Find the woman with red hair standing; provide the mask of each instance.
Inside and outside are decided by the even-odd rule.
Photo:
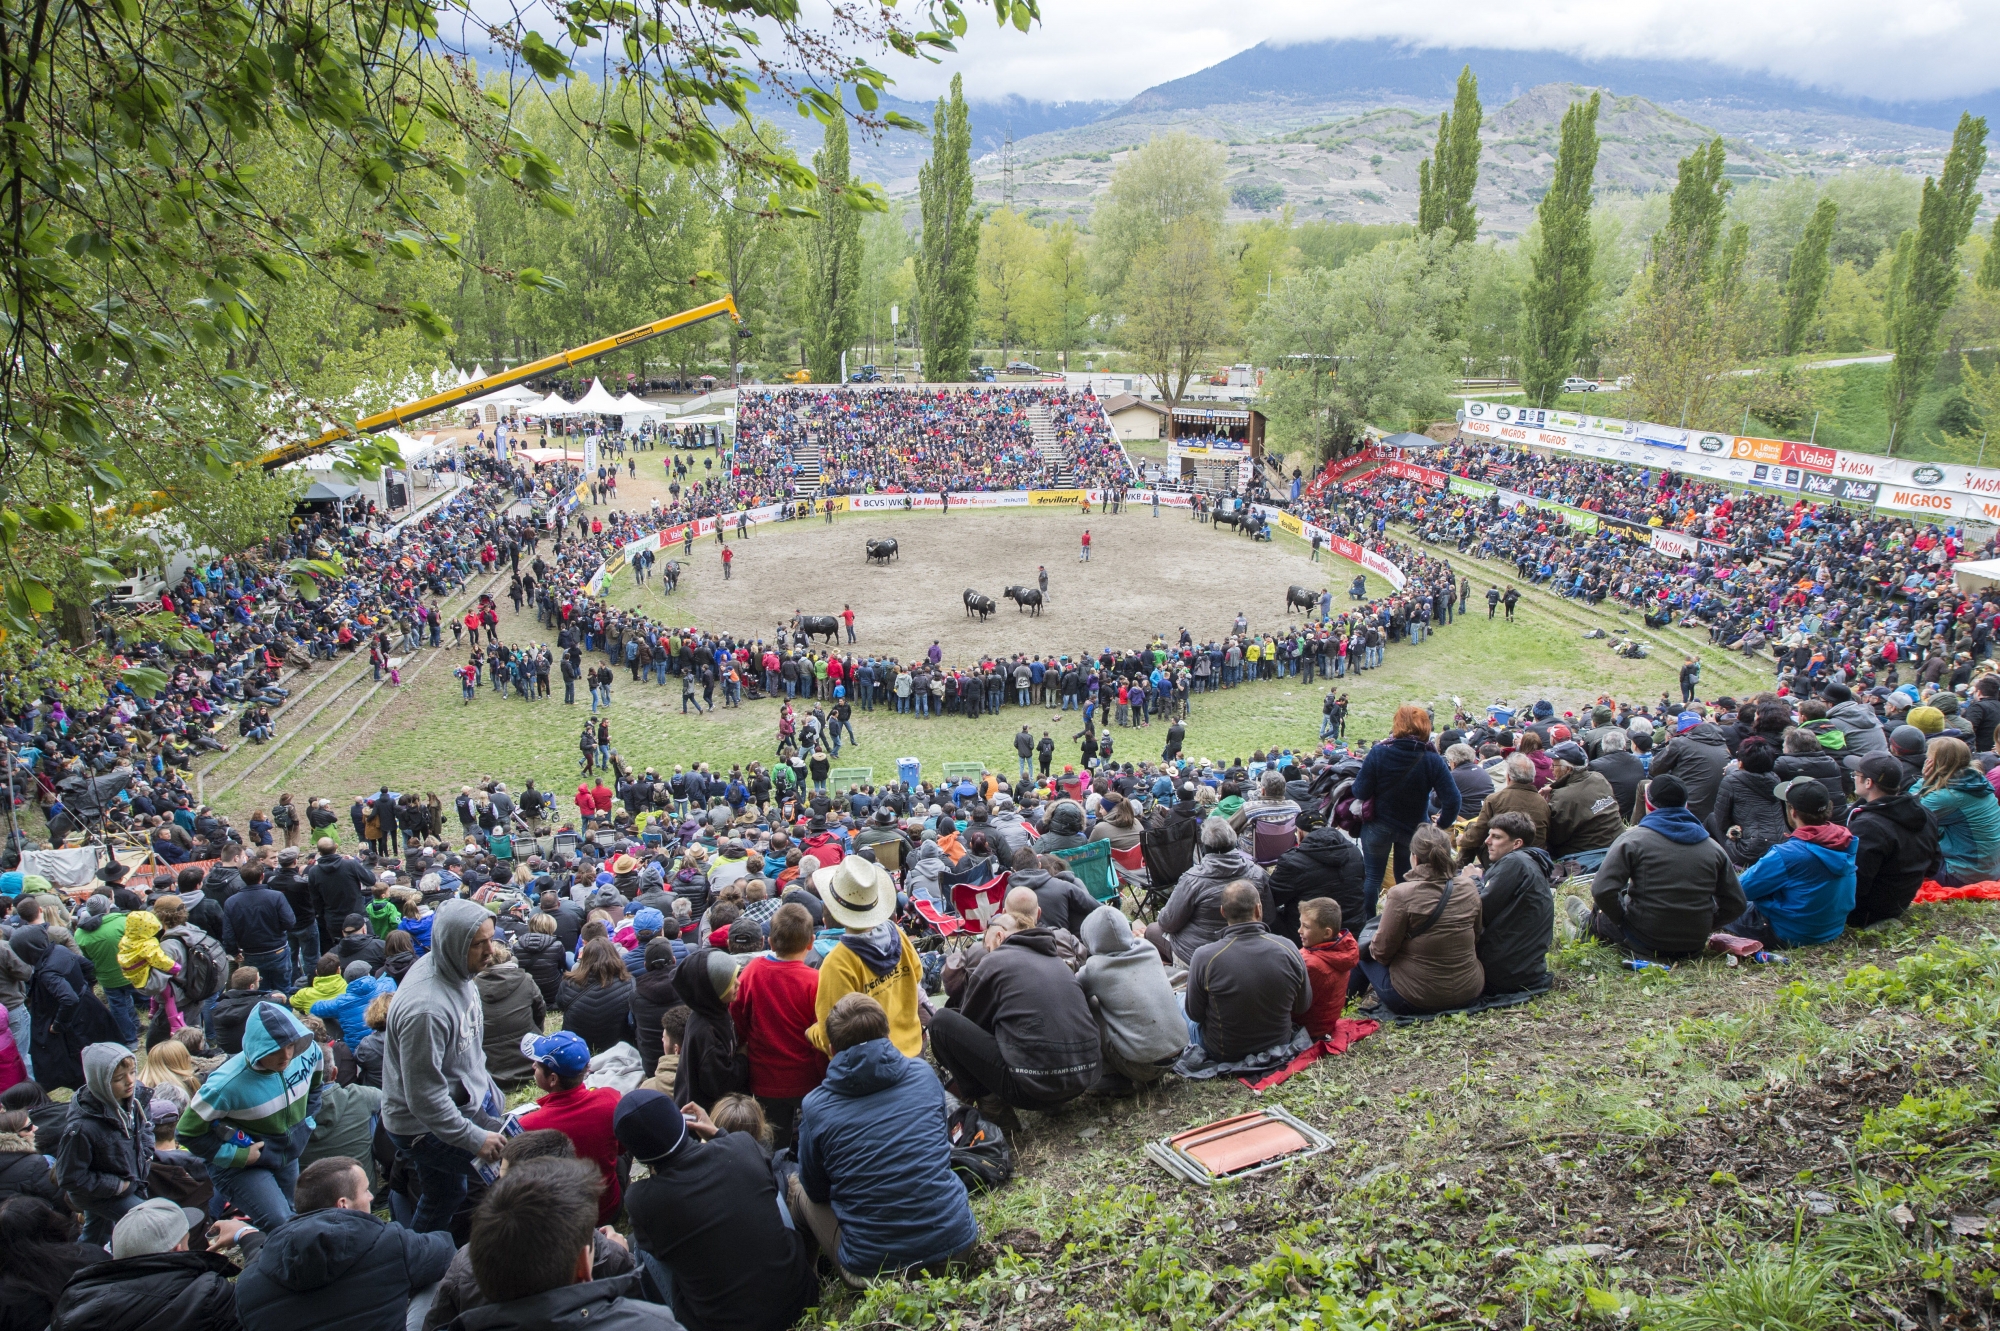
[[[1385,871],[1393,857],[1398,878],[1409,872],[1411,838],[1418,827],[1431,819],[1429,808],[1432,796],[1437,800],[1436,825],[1448,830],[1458,816],[1462,799],[1445,760],[1429,744],[1433,724],[1427,707],[1409,702],[1398,708],[1393,720],[1391,738],[1371,747],[1351,790],[1353,800],[1373,804],[1360,836],[1364,862],[1364,903],[1367,916],[1372,919]]]

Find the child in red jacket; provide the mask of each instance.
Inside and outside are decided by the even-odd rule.
[[[789,902],[773,913],[769,935],[770,952],[755,955],[740,972],[730,1011],[750,1066],[750,1090],[762,1107],[772,1132],[774,1150],[789,1146],[800,1100],[820,1085],[828,1066],[827,1058],[807,1039],[806,1030],[815,1024],[819,972],[807,963],[816,937],[810,913],[801,905]]]
[[[1332,1032],[1346,1005],[1350,975],[1359,961],[1356,939],[1342,927],[1342,913],[1337,901],[1323,897],[1306,899],[1299,904],[1302,951],[1310,982],[1311,1006],[1304,1022],[1310,1035],[1317,1040]]]

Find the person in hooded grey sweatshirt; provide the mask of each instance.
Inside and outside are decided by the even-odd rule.
[[[1104,1072],[1095,1090],[1119,1094],[1158,1081],[1183,1051],[1188,1033],[1183,1013],[1157,949],[1133,932],[1130,921],[1113,905],[1103,905],[1081,923],[1081,936],[1091,953],[1076,977],[1088,1000],[1102,1039]]]
[[[925,839],[917,844],[904,871],[903,889],[913,900],[919,898],[930,901],[941,909],[950,909],[949,903],[941,889],[941,876],[951,865],[938,843],[934,833],[926,833]]]
[[[99,1041],[82,1050],[85,1086],[76,1093],[56,1153],[56,1179],[85,1214],[84,1239],[94,1245],[108,1242],[119,1218],[145,1200],[148,1179],[155,1158],[153,1129],[144,1106],[134,1098],[136,1083],[134,1052],[120,1044]]]
[[[417,1175],[419,1201],[410,1227],[419,1233],[446,1230],[466,1194],[475,1159],[489,1162],[497,1159],[505,1140],[496,1132],[504,1112],[504,1099],[486,1068],[482,1008],[474,978],[492,957],[493,916],[475,901],[455,900],[442,903],[433,916],[431,950],[411,967],[391,1004],[384,1036],[382,1123]]]

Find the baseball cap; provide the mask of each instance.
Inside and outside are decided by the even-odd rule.
[[[1825,787],[1817,778],[1810,776],[1798,776],[1774,786],[1773,795],[1787,803],[1802,816],[1815,821],[1823,821],[1831,810],[1831,798]]]
[[[648,907],[639,910],[633,917],[633,924],[636,931],[661,931],[664,926],[664,916],[658,908]]]
[[[1587,754],[1581,746],[1573,741],[1564,741],[1551,748],[1548,753],[1552,760],[1563,762],[1572,766],[1581,767],[1587,766],[1589,761]]]
[[[172,1251],[196,1228],[206,1223],[204,1213],[194,1208],[183,1207],[165,1198],[155,1198],[142,1203],[126,1213],[117,1223],[113,1232],[111,1250],[113,1258],[120,1260]]]
[[[536,1065],[563,1076],[573,1076],[586,1070],[590,1063],[590,1053],[587,1043],[575,1033],[565,1030],[545,1035],[527,1034],[522,1039],[520,1047],[523,1056]]]
[[[1701,723],[1701,717],[1696,713],[1689,711],[1680,713],[1676,719],[1674,728],[1676,735],[1686,733]]]

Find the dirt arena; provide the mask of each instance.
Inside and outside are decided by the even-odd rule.
[[[1282,627],[1287,586],[1332,587],[1339,605],[1359,568],[1325,554],[1315,567],[1304,545],[1287,537],[1266,544],[1191,521],[1186,515],[1137,507],[1121,515],[1003,511],[840,516],[831,526],[818,520],[769,524],[736,541],[732,577],[725,583],[714,537],[696,543],[674,596],[662,598],[657,575],[642,592],[625,571],[612,578],[612,599],[680,622],[733,631],[772,631],[796,612],[835,615],[852,604],[859,643],[907,660],[938,640],[949,661],[987,653],[1082,653],[1137,644],[1156,632],[1175,638],[1183,625],[1200,641],[1224,635],[1240,610],[1256,632]],[[1038,564],[1049,569],[1049,598],[1038,620],[1000,597],[1008,585],[1036,586]],[[962,594],[968,587],[994,598],[1000,608],[983,624],[963,612]],[[901,557],[885,565],[867,563],[863,547],[870,536],[897,538]],[[1091,562],[1079,563],[1080,536],[1087,527],[1093,539]],[[1371,593],[1386,594],[1387,584],[1370,577]]]

